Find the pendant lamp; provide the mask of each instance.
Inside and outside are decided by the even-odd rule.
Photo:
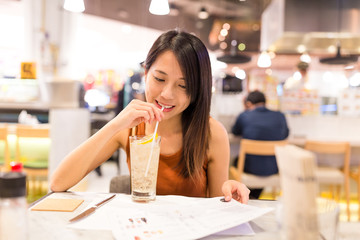
[[[262,51],[258,59],[257,63],[258,67],[263,68],[267,68],[271,66],[271,58],[268,52],[264,51]]]
[[[246,63],[250,61],[251,61],[251,57],[246,55],[237,53],[237,42],[236,40],[232,40],[231,43],[230,52],[229,54],[225,54],[221,56],[217,57],[217,60],[225,63],[232,64],[237,64]]]
[[[151,14],[158,15],[165,15],[169,14],[170,11],[169,6],[168,0],[152,0],[150,4],[149,11]]]
[[[202,7],[199,12],[198,14],[198,18],[203,19],[207,19],[209,17],[209,13],[207,11],[205,7]]]
[[[326,64],[337,65],[345,65],[353,63],[357,61],[359,57],[355,56],[342,56],[341,53],[341,44],[339,39],[337,42],[337,52],[335,56],[336,57],[322,58],[320,59],[320,63]],[[341,27],[341,22],[342,16],[341,18],[342,8],[342,0],[337,0],[338,10],[338,20],[337,18],[338,24],[338,33],[340,33]]]
[[[78,13],[83,12],[85,11],[85,7],[84,2],[83,0],[65,0],[63,7],[64,9],[72,12],[76,12]]]

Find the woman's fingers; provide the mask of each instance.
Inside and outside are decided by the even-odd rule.
[[[230,201],[233,197],[233,185],[231,181],[233,180],[229,180],[225,182],[224,183],[222,187],[222,191],[225,197],[225,201]]]
[[[161,121],[163,117],[163,114],[161,110],[153,104],[145,102],[139,100],[135,100],[130,103],[133,103],[135,110],[141,111],[145,111],[143,112],[142,113],[143,117],[147,120],[146,121],[150,123],[154,121]],[[147,112],[147,116],[146,114]]]
[[[164,114],[162,110],[158,108],[154,105],[153,106],[155,109],[155,116],[157,121],[161,121],[164,116]]]
[[[121,112],[119,114],[117,118],[119,124],[122,123],[121,125],[127,128],[130,128],[135,126],[141,123],[142,122],[152,123],[154,121],[161,121],[164,115],[163,114],[161,110],[153,104],[149,103],[139,100],[132,100],[125,109]]]
[[[239,197],[238,201],[240,201],[242,203],[247,204],[249,199],[249,195],[250,191],[245,185],[240,183],[241,185],[237,190],[237,194]]]
[[[231,199],[232,198],[242,203],[247,203],[249,199],[249,195],[250,191],[245,185],[237,181],[233,180],[228,180],[223,184],[222,191],[225,197],[225,198],[226,201],[230,201]]]

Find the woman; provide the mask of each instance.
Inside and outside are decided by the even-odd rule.
[[[136,127],[136,134],[150,135],[154,132],[156,121],[160,122],[157,133],[161,137],[160,158],[157,187],[157,194],[170,194],[201,197],[212,197],[224,195],[227,201],[233,198],[244,203],[248,201],[249,190],[242,184],[228,179],[229,153],[229,146],[227,133],[221,124],[209,116],[210,108],[212,82],[210,61],[206,47],[198,38],[188,33],[172,30],[161,35],[155,42],[149,52],[144,64],[146,89],[145,88],[146,102],[134,100],[112,120],[100,130],[66,157],[52,176],[51,187],[52,191],[65,191],[77,183],[90,172],[109,158],[120,147],[124,149],[129,153],[129,137],[132,128]]]

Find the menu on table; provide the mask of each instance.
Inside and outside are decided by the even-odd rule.
[[[261,208],[239,203],[234,200],[227,202],[222,201],[223,197],[209,198],[191,198],[179,196],[157,196],[156,201],[148,203],[136,203],[131,201],[131,197],[127,195],[117,195],[115,199],[97,210],[94,214],[83,220],[73,224],[69,224],[69,227],[83,229],[95,229],[112,230],[115,239],[196,239],[220,232],[248,222],[260,216],[273,210],[272,208]],[[94,204],[100,200],[94,201]]]

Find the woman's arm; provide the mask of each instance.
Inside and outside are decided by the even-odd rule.
[[[230,149],[227,131],[222,125],[222,124],[211,118],[210,120],[211,138],[209,146],[209,154],[208,175],[209,197],[221,196],[225,196],[225,200],[229,201],[233,198],[238,201],[244,203],[248,202],[250,190],[243,184],[237,181],[233,180],[228,180],[229,165],[230,153]]]
[[[105,161],[120,147],[125,147],[128,135],[128,129],[133,127],[142,122],[160,121],[163,116],[162,112],[152,104],[137,100],[133,100],[127,107],[95,134],[79,146],[65,157],[55,171],[51,178],[50,187],[52,191],[65,191],[75,185],[84,177],[98,166]]]
[[[222,196],[222,185],[228,178],[229,165],[230,153],[230,149],[227,131],[226,130],[221,123],[210,117],[210,124],[211,138],[209,144],[209,153],[208,158],[209,160],[207,173],[208,177],[209,197]]]

